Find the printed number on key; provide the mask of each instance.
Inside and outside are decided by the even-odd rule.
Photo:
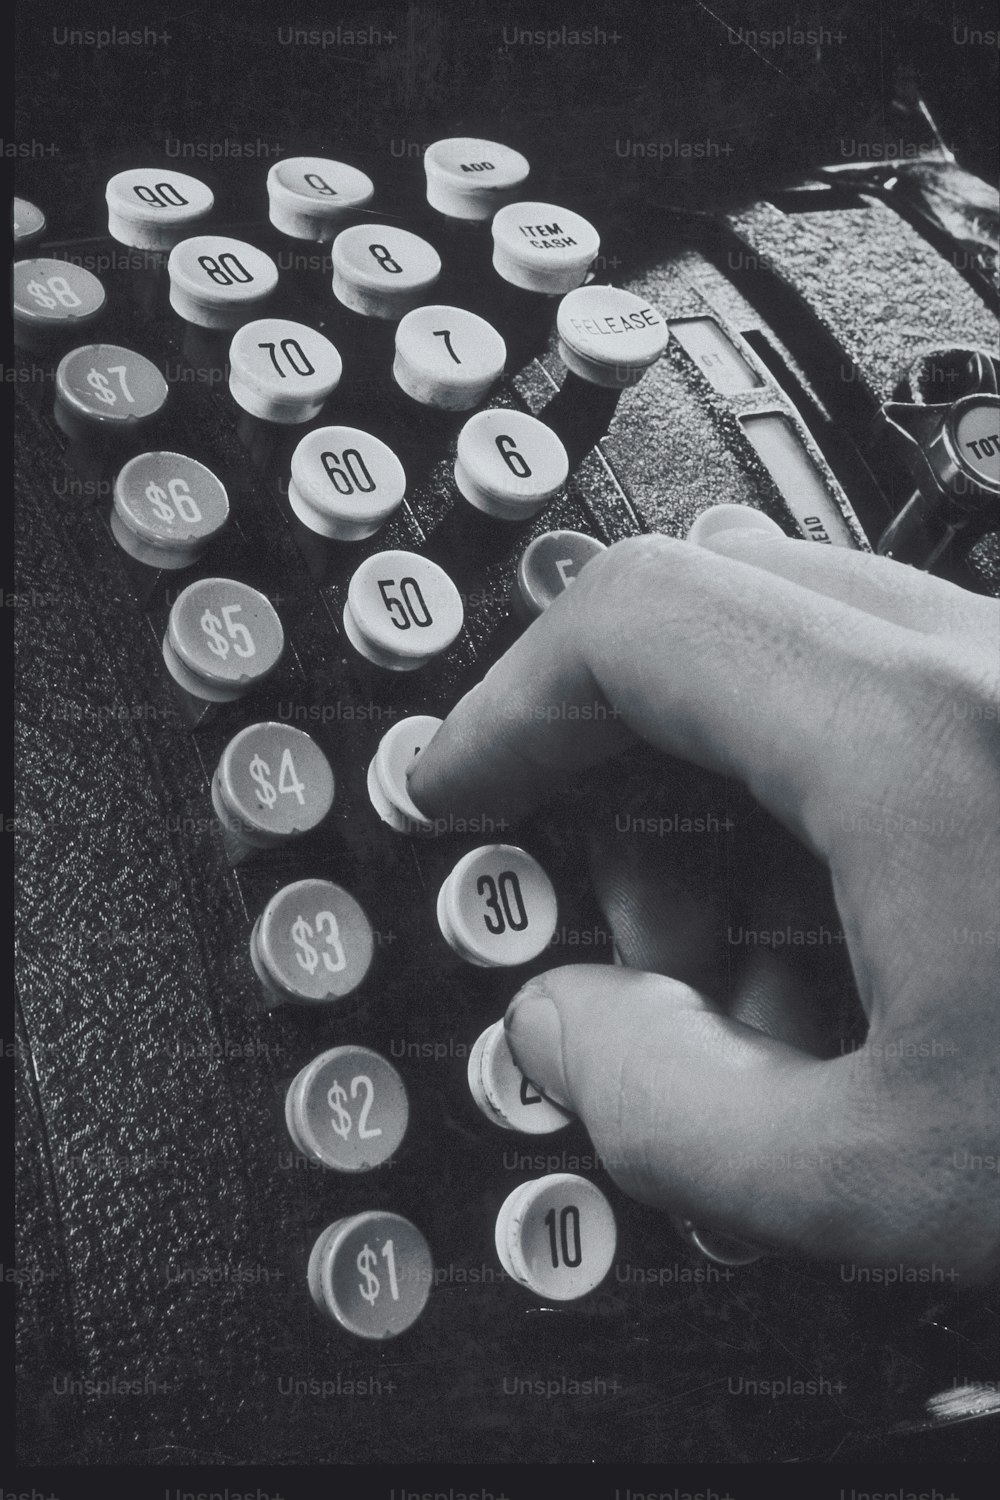
[[[118,397],[107,378],[108,375],[117,375],[122,393],[128,402],[133,403],[135,399],[129,389],[126,379],[127,368],[124,364],[108,368],[107,375],[92,366],[86,377],[88,383],[94,391],[95,397],[107,406],[117,404]]]
[[[56,275],[41,279],[33,279],[25,284],[25,289],[40,306],[53,311],[58,304],[68,308],[82,306],[82,300],[69,284],[65,276]]]
[[[275,370],[282,379],[287,378],[288,372],[283,368],[274,351],[279,347],[293,373],[305,377],[315,374],[315,367],[308,358],[297,339],[289,337],[281,340],[280,347],[271,342],[258,342],[258,348],[267,350]]]
[[[317,913],[312,924],[301,913],[292,926],[291,935],[297,949],[296,958],[301,967],[311,975],[315,973],[320,963],[331,974],[340,972],[346,967],[347,957],[339,932],[339,927],[335,913],[325,910]],[[318,950],[312,941],[313,937],[323,940],[331,952],[327,952],[325,948]]]
[[[358,1074],[351,1079],[350,1097],[357,1100],[359,1089],[363,1090],[364,1094],[358,1119],[358,1138],[369,1139],[383,1135],[381,1127],[368,1128],[367,1121],[374,1102],[375,1090],[371,1079],[366,1074]],[[346,1107],[347,1092],[336,1079],[327,1092],[327,1102],[331,1113],[330,1128],[343,1139],[347,1138],[353,1127],[354,1122],[350,1111]]]
[[[259,754],[255,754],[248,765],[249,774],[255,783],[255,795],[264,807],[273,808],[280,794],[294,795],[301,806],[305,804],[305,784],[297,775],[291,751],[286,747],[282,754],[276,787],[272,780],[271,767]]]
[[[172,525],[179,520],[195,524],[202,520],[202,512],[190,489],[186,480],[178,476],[168,480],[166,490],[154,481],[150,481],[145,490],[145,496],[157,518],[167,524]]]
[[[256,654],[256,646],[246,625],[233,618],[242,611],[240,605],[232,604],[221,607],[222,619],[209,608],[204,611],[200,620],[201,628],[207,638],[208,645],[214,654],[224,659],[229,655],[231,645],[238,656],[248,658]],[[229,638],[223,635],[223,622]]]
[[[480,876],[476,885],[477,892],[485,897],[485,904],[488,910],[483,913],[484,924],[489,932],[498,935],[509,929],[513,931],[522,931],[528,926],[528,918],[516,872],[502,871],[496,879],[487,874]]]
[[[557,1217],[556,1208],[550,1208],[543,1221],[548,1230],[551,1260],[554,1269],[558,1269],[561,1264],[572,1269],[582,1264],[582,1246],[579,1208],[571,1204],[561,1208]]]
[[[371,493],[376,488],[376,482],[358,448],[348,448],[340,454],[330,451],[324,451],[320,457],[325,471],[335,489],[341,494],[347,496],[356,492]]]
[[[380,1293],[381,1283],[374,1269],[378,1263],[378,1257],[366,1241],[356,1260],[356,1265],[362,1279],[358,1283],[360,1296],[373,1307]],[[399,1301],[399,1293],[394,1248],[392,1239],[387,1239],[383,1244],[381,1253],[386,1262],[389,1289],[393,1301]]]
[[[497,449],[511,473],[518,478],[529,478],[532,474],[532,470],[524,457],[516,447],[514,440],[510,435],[501,434],[496,437],[495,442]]]

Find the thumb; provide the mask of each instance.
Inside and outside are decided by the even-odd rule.
[[[522,1071],[539,1089],[580,1116],[609,1175],[631,1196],[711,1228],[753,1241],[847,1260],[919,1253],[908,1211],[899,1223],[894,1207],[893,1174],[901,1175],[911,1212],[915,1178],[900,1167],[898,1142],[873,1102],[857,1054],[823,1062],[724,1015],[690,987],[664,976],[612,966],[574,965],[551,971],[526,983],[506,1011],[509,1047]]]

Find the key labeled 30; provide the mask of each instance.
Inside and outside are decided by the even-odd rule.
[[[493,967],[521,964],[537,957],[551,941],[557,921],[557,902],[554,888],[538,861],[518,846],[498,844],[476,848],[461,859],[440,889],[437,904],[438,923],[445,940],[461,957],[478,966]]]

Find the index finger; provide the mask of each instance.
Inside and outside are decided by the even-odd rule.
[[[594,559],[454,709],[414,765],[409,784],[414,802],[431,818],[447,814],[515,819],[556,789],[570,772],[600,763],[638,736],[670,754],[742,780],[762,803],[817,852],[825,855],[835,810],[847,794],[885,795],[872,778],[899,772],[899,759],[870,753],[888,733],[905,745],[914,725],[890,720],[905,715],[904,694],[887,704],[884,683],[894,663],[911,660],[919,642],[915,633],[758,567],[658,534],[625,540]],[[866,673],[858,665],[878,659],[879,670]]]

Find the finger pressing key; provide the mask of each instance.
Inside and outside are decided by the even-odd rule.
[[[572,1118],[571,1114],[543,1096],[525,1076],[514,1061],[507,1043],[502,1017],[479,1036],[470,1053],[467,1071],[470,1090],[476,1103],[486,1118],[506,1129],[532,1134],[549,1134],[564,1128]]]
[[[380,817],[396,831],[413,836],[434,833],[434,825],[422,815],[410,797],[407,786],[407,777],[418,755],[440,726],[442,721],[432,716],[421,715],[399,720],[384,736],[369,766],[367,781],[369,796]]]

